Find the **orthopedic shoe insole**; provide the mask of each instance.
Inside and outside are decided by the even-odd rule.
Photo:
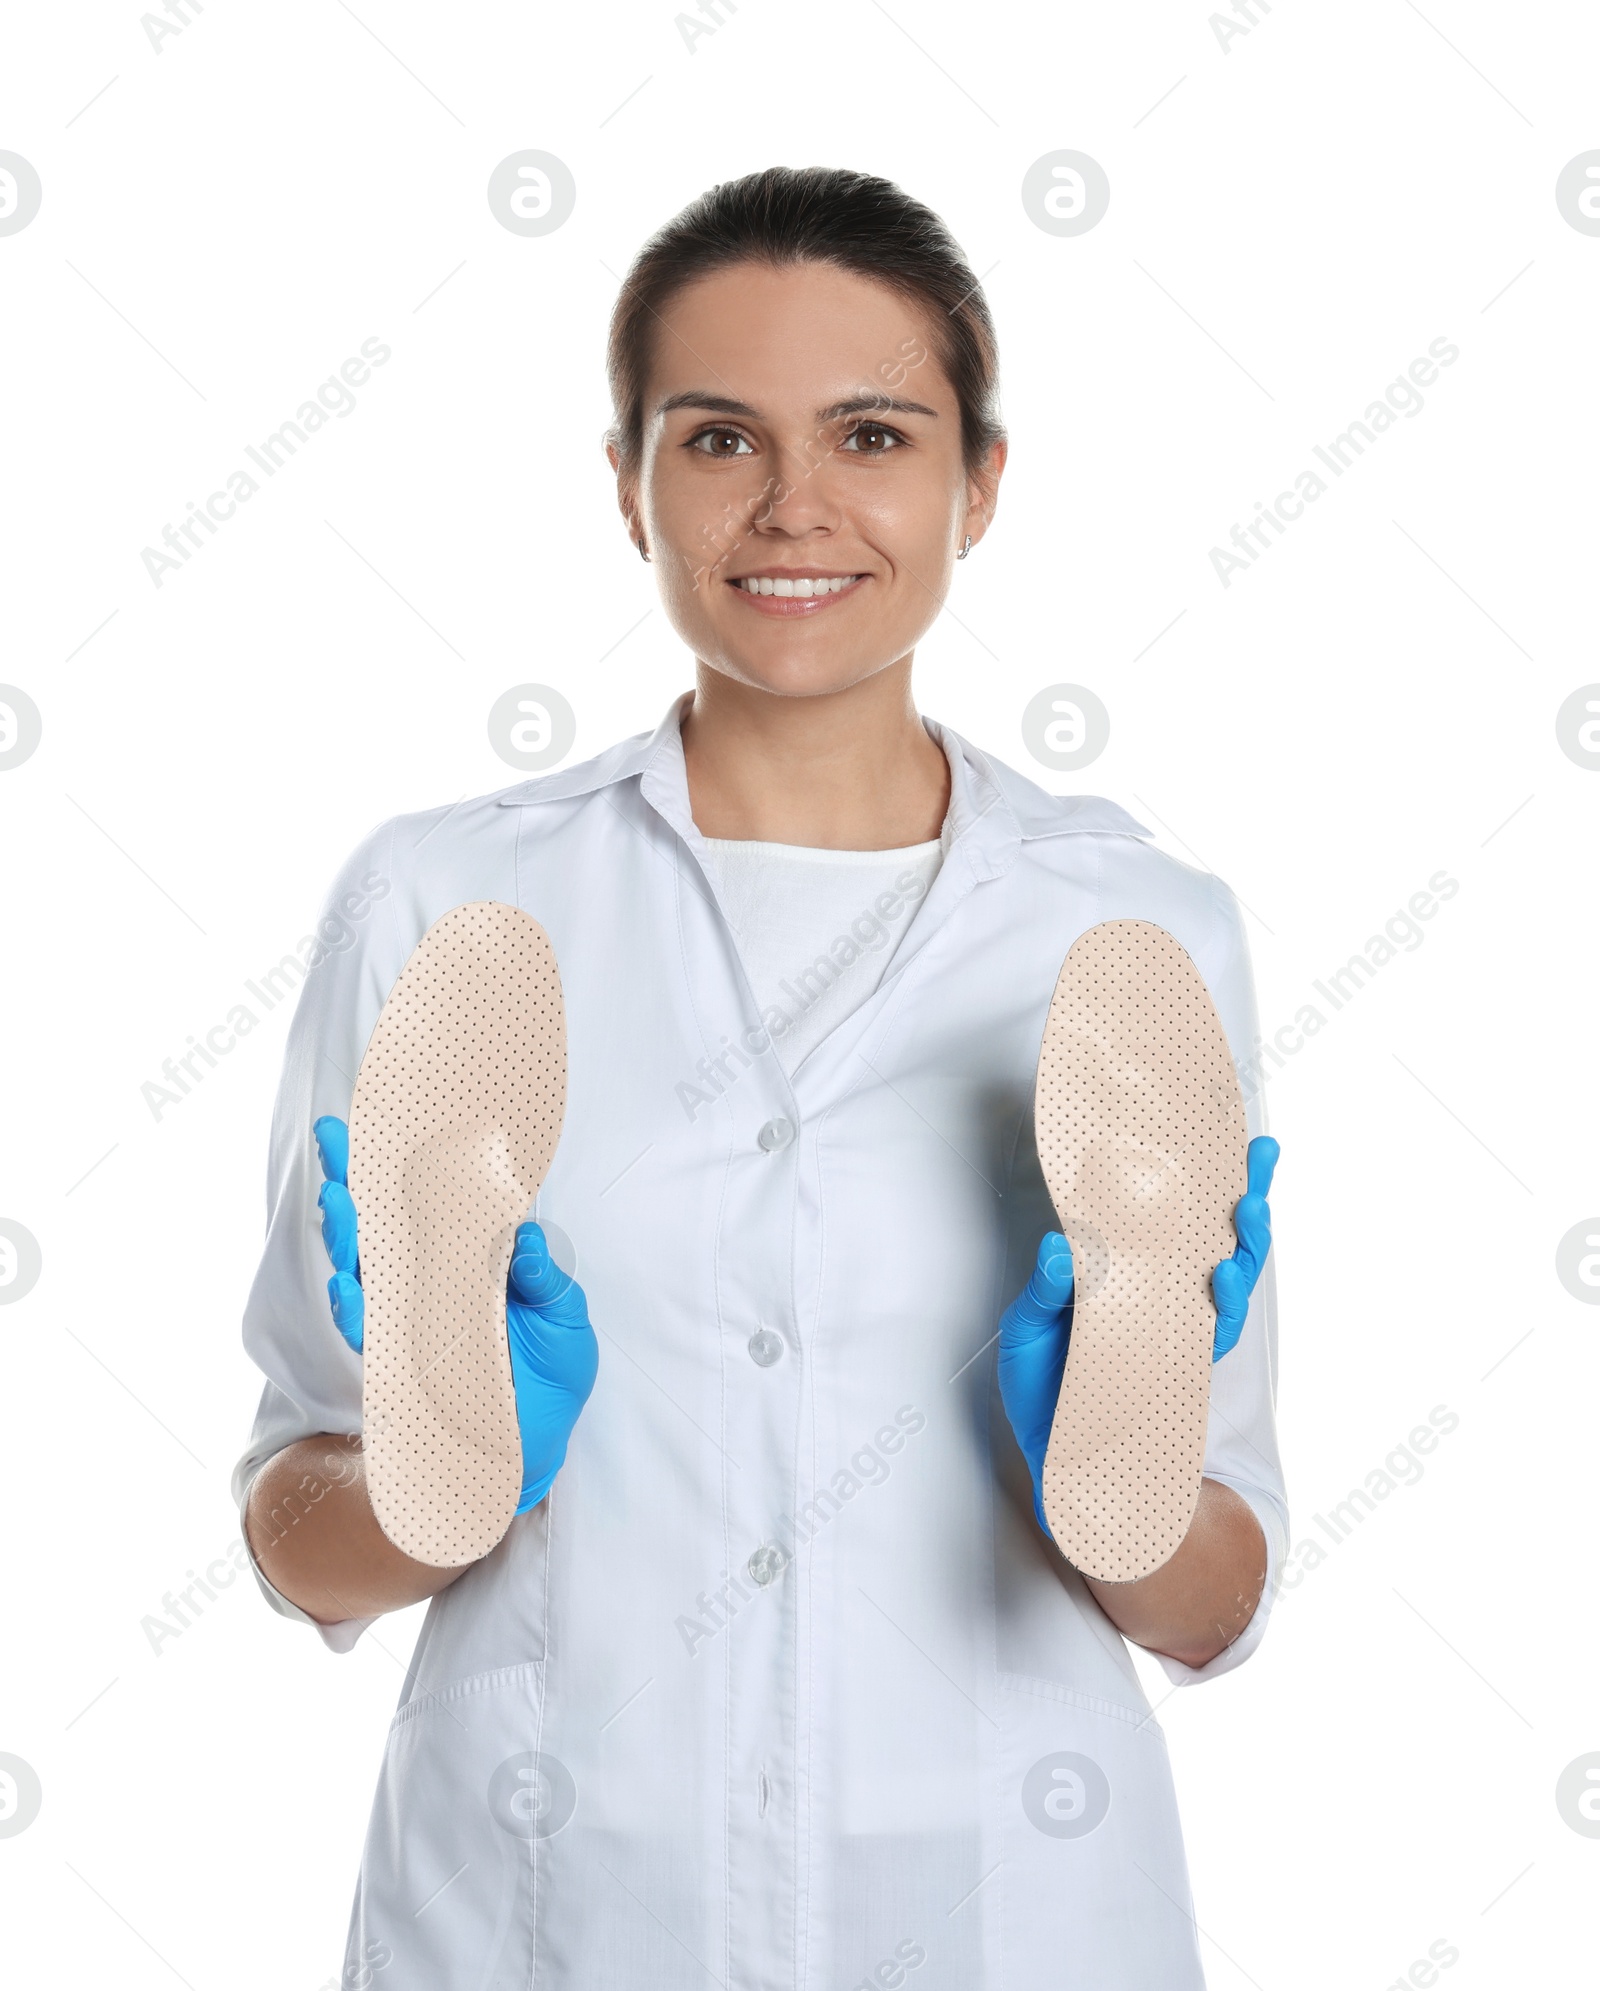
[[[349,1187],[357,1211],[364,1304],[364,1448],[369,1494],[382,1531],[407,1556],[440,1567],[462,1566],[486,1554],[505,1534],[520,1498],[523,1462],[506,1327],[506,1285],[516,1226],[527,1217],[552,1160],[563,1121],[566,1079],[565,1020],[557,966],[547,934],[529,915],[509,905],[484,900],[458,906],[427,929],[382,1008],[359,1068],[350,1115]]]
[[[1107,1582],[1132,1581],[1164,1564],[1184,1539],[1198,1503],[1205,1446],[1215,1319],[1210,1274],[1237,1246],[1231,1213],[1246,1189],[1247,1126],[1229,1043],[1204,982],[1184,948],[1164,928],[1124,918],[1092,926],[1070,947],[1047,1019],[1037,1074],[1036,1131],[1041,1168],[1075,1264],[1075,1299],[1068,1355],[1044,1464],[1043,1505],[1055,1542],[1079,1571]]]

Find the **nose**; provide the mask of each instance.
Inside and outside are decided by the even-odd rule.
[[[821,531],[838,531],[842,515],[834,484],[833,454],[816,437],[798,436],[788,439],[779,453],[779,472],[769,481],[764,497],[752,516],[752,526],[759,532],[771,531],[794,537]]]

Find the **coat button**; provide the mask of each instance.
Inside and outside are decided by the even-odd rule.
[[[750,1357],[759,1366],[765,1368],[774,1365],[781,1357],[784,1351],[783,1340],[773,1330],[763,1327],[751,1335],[747,1344]]]
[[[768,1153],[783,1149],[793,1140],[795,1131],[792,1123],[786,1118],[778,1117],[763,1125],[757,1135],[758,1146]]]
[[[765,1587],[773,1582],[782,1572],[786,1565],[787,1559],[783,1550],[774,1543],[761,1545],[750,1557],[747,1566],[750,1574],[758,1585]]]

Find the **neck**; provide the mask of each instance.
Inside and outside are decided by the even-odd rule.
[[[949,803],[949,768],[944,754],[925,729],[912,701],[909,656],[842,691],[806,697],[780,696],[738,682],[700,663],[694,699],[681,723],[691,810],[700,833],[711,838],[761,841],[846,850],[894,849],[937,838]]]

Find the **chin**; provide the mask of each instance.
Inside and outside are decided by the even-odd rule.
[[[706,658],[711,667],[743,684],[778,697],[793,698],[819,697],[843,693],[897,661],[895,656],[859,660],[817,656],[754,659],[722,650]]]

